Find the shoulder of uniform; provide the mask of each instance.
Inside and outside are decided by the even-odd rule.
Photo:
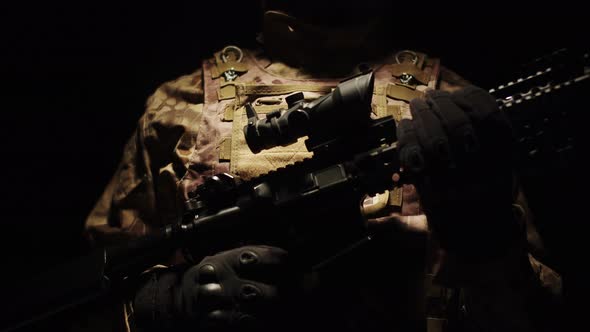
[[[202,77],[202,70],[199,69],[190,74],[181,76],[173,80],[161,84],[151,96],[147,99],[146,108],[146,112],[157,112],[167,105],[172,106],[182,103],[191,104],[199,104],[203,102],[204,97]]]
[[[191,132],[197,130],[195,125],[202,114],[202,110],[204,97],[202,77],[202,72],[200,69],[190,74],[181,76],[176,79],[161,84],[156,90],[148,99],[146,103],[146,109],[138,124],[140,134],[143,140],[149,138],[153,141],[164,146],[173,146],[178,140],[180,135],[184,132]]]

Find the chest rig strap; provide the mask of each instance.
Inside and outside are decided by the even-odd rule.
[[[245,96],[268,96],[288,94],[300,91],[314,92],[327,93],[331,91],[331,87],[325,85],[313,84],[277,84],[271,85],[230,82],[220,85],[218,95],[219,100],[224,100],[233,99],[240,95]]]
[[[426,89],[431,88],[435,88],[438,80],[439,62],[437,59],[430,59],[425,54],[408,50],[404,50],[397,53],[393,56],[394,63],[388,66],[393,80],[384,84],[377,84],[374,90],[373,111],[378,118],[390,115],[398,122],[405,118],[411,118],[409,103],[413,98],[422,98]],[[395,188],[389,192],[375,198],[372,203],[382,207],[383,213],[394,211],[411,210],[416,210],[407,206],[404,210],[404,188],[401,186]]]
[[[219,52],[214,53],[215,65],[211,69],[211,78],[216,79],[222,77],[227,82],[233,81],[242,74],[248,72],[248,65],[244,62],[242,62],[244,54],[242,50],[237,46],[229,45]]]

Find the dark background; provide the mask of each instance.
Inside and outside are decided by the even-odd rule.
[[[206,2],[142,4],[91,2],[68,4],[53,1],[45,4],[24,3],[19,6],[0,4],[0,79],[2,86],[0,91],[1,191],[0,218],[4,260],[14,277],[35,271],[83,251],[80,236],[85,218],[115,169],[125,142],[132,133],[144,107],[145,100],[160,83],[197,69],[201,60],[227,44],[254,45],[254,37],[259,28],[259,12],[247,2]],[[562,47],[580,47],[587,38],[587,24],[576,8],[560,3],[559,8],[533,3],[504,4],[474,2],[452,7],[410,4],[391,15],[406,19],[392,35],[392,42],[403,48],[417,49],[441,58],[443,63],[478,85],[488,89],[517,76],[520,65],[531,59]]]

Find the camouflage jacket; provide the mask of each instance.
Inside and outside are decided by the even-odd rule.
[[[148,100],[145,112],[138,122],[137,130],[125,146],[122,159],[118,169],[86,221],[86,227],[94,241],[104,244],[119,243],[179,220],[189,193],[202,183],[206,177],[221,172],[230,172],[248,178],[309,156],[300,142],[285,148],[276,148],[256,156],[249,152],[240,134],[244,118],[243,105],[251,101],[258,111],[264,113],[285,105],[283,96],[302,90],[312,98],[327,92],[340,81],[343,77],[328,77],[269,60],[262,51],[243,50],[242,56],[235,52],[216,52],[213,58],[205,60],[201,68],[192,73],[161,85]],[[439,61],[419,52],[401,51],[369,64],[375,72],[376,80],[373,102],[373,116],[393,115],[397,120],[410,116],[408,101],[419,96],[427,89],[456,90],[469,83],[453,72],[441,66]],[[422,212],[413,186],[406,185],[391,191],[384,197],[367,198],[365,206],[372,216],[394,218],[414,233],[421,233],[420,241],[425,248],[429,240],[426,219]],[[419,308],[415,317],[429,316],[428,325],[431,331],[441,330],[446,323],[446,318],[437,309],[427,310],[429,298],[438,303],[442,300],[446,305],[453,291],[443,285],[434,285],[431,278],[413,278],[416,284],[427,284],[426,290],[403,295],[407,297],[426,298],[406,307],[396,309],[399,315],[390,315],[383,306],[370,308],[381,318],[395,326],[395,319]],[[531,261],[539,280],[554,279],[552,285],[559,285],[558,277],[531,257]],[[503,271],[512,263],[499,262],[496,266],[481,268]],[[508,293],[491,301],[498,307],[510,298]],[[412,87],[405,83],[403,74],[411,73],[414,80]],[[509,320],[522,314],[519,308],[512,308]],[[400,288],[386,296],[399,296]],[[437,263],[425,270],[434,273]],[[413,267],[420,275],[425,268]],[[416,250],[414,255],[423,255],[423,250]],[[485,322],[486,314],[478,313]],[[375,317],[366,316],[365,323]],[[489,305],[478,303],[473,307]],[[172,260],[162,264],[174,264]],[[362,296],[355,298],[362,302]],[[488,326],[496,325],[484,322]]]

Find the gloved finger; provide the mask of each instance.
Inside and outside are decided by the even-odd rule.
[[[206,262],[189,268],[183,275],[182,286],[183,302],[181,304],[188,315],[195,315],[203,310],[211,310],[231,306],[231,298],[226,296],[225,291],[221,286],[218,275],[224,273],[223,268],[219,268],[214,264]]]
[[[279,298],[278,290],[278,286],[245,279],[240,285],[236,286],[234,297],[240,302],[240,308],[245,311],[252,310],[250,311],[259,310],[268,310],[268,307],[275,305]]]
[[[417,98],[410,101],[410,108],[414,124],[415,122],[416,135],[420,144],[423,149],[428,167],[439,167],[437,166],[448,167],[451,163],[451,154],[447,136],[442,126],[440,121],[425,100]]]
[[[262,281],[266,281],[273,280],[280,277],[286,272],[288,255],[287,251],[277,247],[265,246],[260,245],[258,246],[246,246],[234,250],[235,256],[231,263],[238,276],[247,279]]]
[[[473,153],[479,149],[477,139],[473,127],[469,118],[461,108],[452,100],[449,92],[437,90],[431,90],[426,93],[426,99],[435,115],[438,117],[450,140],[453,151],[459,154],[468,153]]]
[[[202,311],[209,311],[226,308],[232,308],[232,302],[231,297],[228,297],[227,290],[223,288],[221,284],[217,283],[207,283],[205,284],[199,284],[193,286],[193,297],[198,303],[199,309]]]
[[[196,274],[195,278],[195,282],[202,283],[202,284],[209,283],[214,283],[219,282],[219,278],[217,274],[219,270],[215,268],[215,264],[204,260],[201,264],[200,263],[196,269],[197,276]]]
[[[486,120],[490,115],[496,112],[500,112],[495,99],[486,91],[478,87],[472,86],[468,86],[460,90],[456,91],[451,94],[452,101],[464,110],[467,115],[476,127],[482,122]]]
[[[277,286],[249,280],[244,280],[243,282],[239,282],[232,284],[225,284],[222,288],[222,285],[217,283],[200,284],[193,286],[193,298],[197,299],[200,311],[209,311],[225,309],[234,307],[234,301],[238,301],[242,309],[250,308],[250,310],[260,309],[261,310],[268,309],[268,305],[272,305],[279,299]]]
[[[271,326],[282,323],[280,317],[285,314],[284,311],[288,296],[285,294],[279,294],[279,286],[271,284],[267,284],[249,280],[244,280],[242,284],[236,289],[236,295],[239,305],[239,310],[242,314],[257,318],[264,317],[264,320],[254,320],[254,323],[260,327],[264,326]]]
[[[401,165],[405,171],[409,171],[415,173],[421,172],[425,167],[425,160],[417,136],[413,120],[403,119],[405,120],[400,121],[396,129],[397,130],[398,144],[398,153]]]

